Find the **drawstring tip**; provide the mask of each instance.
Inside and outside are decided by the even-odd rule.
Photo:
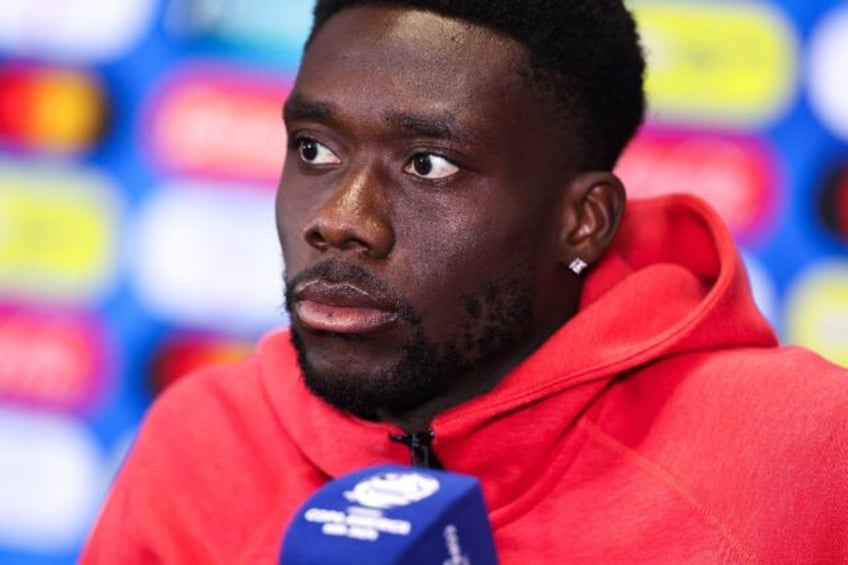
[[[411,466],[423,467],[440,470],[444,468],[433,450],[431,445],[435,437],[435,432],[431,429],[424,432],[417,432],[409,434],[389,434],[390,441],[405,445],[410,448],[411,456]]]

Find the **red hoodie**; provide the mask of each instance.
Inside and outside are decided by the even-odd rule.
[[[731,238],[713,212],[690,197],[676,196],[631,204],[613,248],[587,279],[579,313],[489,393],[439,415],[433,422],[435,453],[448,470],[474,475],[482,482],[502,563],[848,563],[848,374],[804,349],[777,347],[775,336],[756,308]],[[276,563],[286,525],[304,499],[329,479],[372,464],[409,462],[409,449],[387,439],[394,427],[362,421],[328,407],[304,388],[286,331],[264,338],[255,356],[237,367],[212,369],[176,384],[153,406],[82,557],[84,564],[181,563]]]

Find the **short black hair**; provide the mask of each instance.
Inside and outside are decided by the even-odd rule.
[[[579,136],[581,155],[577,156],[584,168],[611,170],[644,119],[645,107],[644,81],[645,63],[635,22],[622,0],[318,0],[314,12],[314,23],[309,41],[333,15],[347,8],[363,5],[381,5],[418,9],[484,26],[516,40],[527,48],[529,55],[528,75],[532,84],[551,96],[568,128]]]

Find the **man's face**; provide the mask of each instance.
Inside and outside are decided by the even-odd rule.
[[[327,22],[309,46],[285,112],[289,147],[277,203],[278,228],[286,264],[287,304],[291,314],[293,337],[309,388],[338,407],[369,418],[381,410],[399,414],[458,389],[486,388],[542,341],[567,317],[561,290],[554,287],[562,274],[554,250],[559,229],[558,190],[568,156],[545,135],[547,114],[542,98],[519,76],[525,62],[524,48],[483,28],[419,11],[371,7],[346,9]]]

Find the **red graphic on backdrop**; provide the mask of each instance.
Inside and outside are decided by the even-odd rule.
[[[825,228],[844,242],[848,243],[848,167],[843,165],[837,167],[826,177],[818,198],[818,207],[820,219]]]
[[[200,176],[215,179],[248,181],[275,188],[284,162],[286,151],[286,136],[282,119],[282,106],[290,89],[290,83],[262,75],[220,67],[185,67],[163,83],[146,116],[146,147],[155,164],[167,172]]]
[[[836,200],[836,209],[837,223],[840,229],[840,233],[845,240],[848,241],[848,172],[844,172],[841,179],[837,193]]]
[[[188,374],[205,366],[232,363],[243,359],[249,355],[253,348],[252,344],[222,337],[188,334],[172,337],[162,344],[152,360],[150,385],[154,394],[158,394],[171,385]]]
[[[737,237],[745,240],[755,237],[767,230],[777,211],[777,185],[778,173],[775,169],[775,162],[768,149],[758,140],[704,133],[676,133],[646,129],[633,141],[624,154],[616,170],[624,182],[630,197],[639,198],[671,193],[688,193],[700,196],[713,205]]]
[[[8,308],[0,311],[0,397],[19,403],[43,406],[65,412],[88,412],[102,393],[103,377],[105,370],[106,354],[103,333],[94,321],[73,314],[37,313]]]
[[[78,153],[92,148],[103,136],[108,110],[105,92],[94,77],[84,72],[74,70],[14,65],[0,69],[0,142],[10,148],[49,153]]]

